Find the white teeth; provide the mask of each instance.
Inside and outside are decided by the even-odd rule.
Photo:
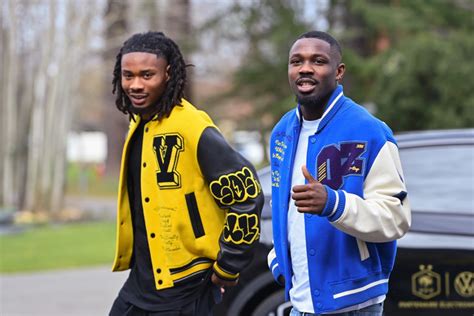
[[[306,85],[310,85],[312,86],[316,84],[314,80],[308,79],[298,79],[296,83],[301,86]]]

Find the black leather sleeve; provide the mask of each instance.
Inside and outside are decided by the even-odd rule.
[[[252,260],[252,246],[257,243],[260,235],[260,216],[264,200],[262,191],[254,167],[241,155],[231,147],[216,128],[207,127],[201,135],[198,146],[198,159],[202,173],[207,181],[212,195],[219,206],[227,211],[226,221],[219,241],[220,247],[217,261],[214,267],[214,272],[223,279],[232,280],[238,278],[238,273]]]

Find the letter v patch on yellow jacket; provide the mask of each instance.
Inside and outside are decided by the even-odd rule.
[[[169,134],[162,134],[154,136],[153,147],[157,160],[158,169],[157,174],[157,180],[158,186],[162,189],[169,189],[181,187],[181,176],[176,169],[180,152],[184,151],[184,141],[181,135],[174,133]]]

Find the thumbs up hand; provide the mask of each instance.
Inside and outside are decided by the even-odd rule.
[[[302,169],[303,174],[308,183],[301,185],[294,185],[293,190],[292,198],[295,202],[298,212],[305,213],[321,214],[323,210],[326,203],[327,198],[327,194],[326,190],[323,185],[316,180],[309,172],[305,166],[303,166]]]

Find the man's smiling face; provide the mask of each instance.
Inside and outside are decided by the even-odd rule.
[[[169,78],[168,71],[168,63],[163,57],[159,57],[155,54],[143,52],[131,52],[123,55],[121,60],[122,76],[121,82],[123,90],[129,99],[132,105],[133,113],[150,114],[157,109],[156,105],[166,88],[166,84]]]
[[[323,40],[316,38],[301,38],[295,42],[290,51],[288,67],[288,75],[290,87],[297,98],[298,102],[302,105],[318,104],[328,96],[337,87],[337,80],[341,79],[344,72],[344,66],[340,62],[341,57],[335,49],[332,49],[329,43]]]

